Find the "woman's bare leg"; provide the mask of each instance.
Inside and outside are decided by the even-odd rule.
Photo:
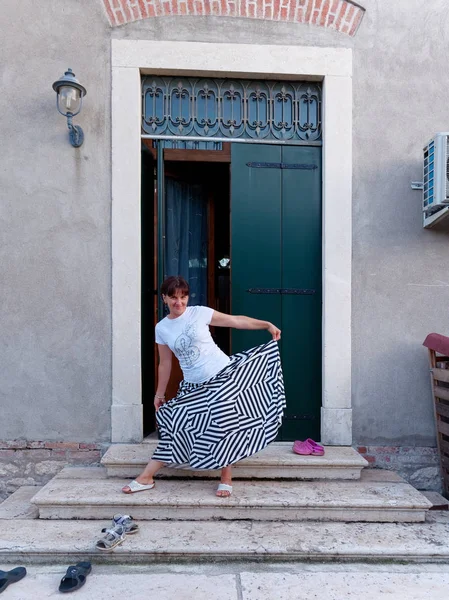
[[[221,483],[227,484],[228,485],[232,485],[232,465],[222,468],[221,475]],[[216,495],[220,497],[228,497],[231,495],[230,491],[224,490],[218,491],[217,489]]]
[[[153,476],[164,466],[163,462],[151,459],[145,468],[142,472],[136,479],[139,483],[146,485],[153,483]],[[127,485],[122,488],[123,493],[130,493],[131,491],[128,485]]]

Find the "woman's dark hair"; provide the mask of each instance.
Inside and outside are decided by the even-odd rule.
[[[178,276],[171,276],[166,278],[162,284],[160,290],[161,295],[165,295],[171,297],[175,295],[179,290],[186,295],[189,295],[189,285],[186,280],[182,277]]]

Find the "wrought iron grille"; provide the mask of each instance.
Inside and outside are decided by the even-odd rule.
[[[309,82],[266,81],[218,79],[179,77],[159,77],[147,76],[142,79],[142,133],[157,136],[173,136],[213,138],[291,141],[295,143],[320,141],[322,136],[321,109],[322,93],[320,84]]]

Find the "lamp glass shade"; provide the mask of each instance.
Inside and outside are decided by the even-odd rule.
[[[79,90],[73,87],[69,86],[61,86],[58,91],[58,108],[60,112],[67,116],[68,114],[75,115],[80,111],[81,103],[81,94]]]

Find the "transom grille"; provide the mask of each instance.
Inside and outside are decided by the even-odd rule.
[[[172,136],[212,138],[288,141],[292,143],[319,142],[322,138],[321,108],[322,96],[321,84],[313,82],[259,81],[250,80],[177,77],[159,77],[147,76],[142,79],[142,133],[154,136]]]

